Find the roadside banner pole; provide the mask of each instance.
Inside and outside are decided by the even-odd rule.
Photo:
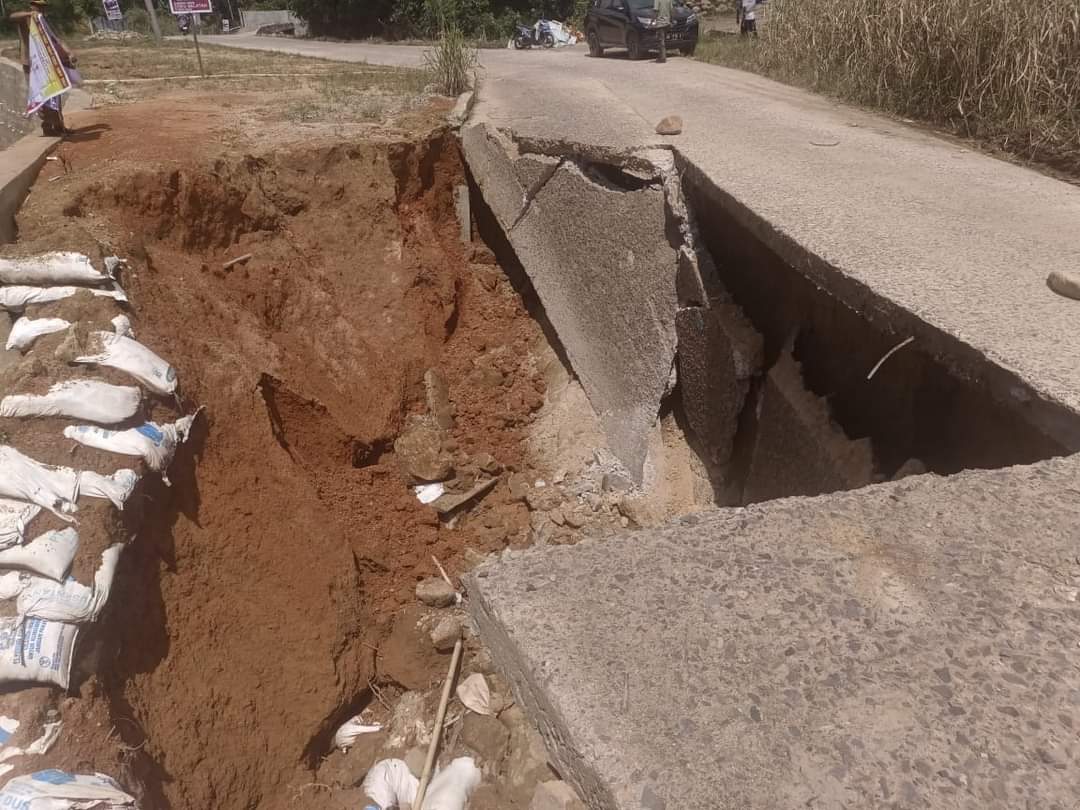
[[[151,25],[156,41],[161,42],[162,38],[161,30],[154,5],[152,0],[143,0],[148,13]]]
[[[201,22],[199,15],[212,13],[212,0],[169,0],[170,12],[174,15],[187,14],[191,20],[191,28],[201,76],[206,78],[198,37],[198,28]],[[148,4],[152,0],[146,0]]]

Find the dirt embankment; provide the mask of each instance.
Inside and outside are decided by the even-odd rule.
[[[109,609],[101,621],[97,672],[76,685],[86,724],[70,723],[56,761],[109,770],[142,794],[143,807],[275,808],[290,805],[311,775],[327,733],[368,699],[369,683],[387,685],[377,654],[397,610],[412,600],[416,580],[433,573],[432,554],[454,572],[467,548],[490,551],[527,540],[529,511],[500,484],[464,518],[447,524],[416,500],[392,449],[408,415],[424,411],[423,372],[434,368],[448,383],[455,420],[441,449],[464,479],[474,475],[486,453],[507,471],[523,464],[525,428],[543,401],[543,384],[531,352],[543,337],[488,252],[458,242],[452,189],[464,177],[456,145],[443,131],[413,139],[321,144],[211,159],[180,147],[155,161],[110,158],[107,138],[68,144],[64,157],[77,171],[53,184],[59,165],[46,170],[20,218],[20,252],[62,249],[117,252],[132,259],[127,283],[137,337],[177,367],[185,406],[205,405],[207,418],[170,470],[171,488],[152,482],[143,490],[145,519],[124,557]],[[224,261],[249,252],[252,260],[223,271]],[[444,663],[437,658],[426,678],[441,679]]]

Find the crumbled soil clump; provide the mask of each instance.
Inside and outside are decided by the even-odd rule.
[[[446,132],[352,143],[313,143],[267,153],[252,149],[209,157],[201,147],[170,139],[168,155],[124,154],[106,127],[99,138],[65,144],[65,160],[77,169],[56,184],[57,165],[45,169],[20,217],[20,253],[60,249],[119,254],[131,260],[123,280],[137,337],[178,369],[181,404],[155,401],[148,414],[166,419],[205,405],[205,417],[170,469],[171,488],[147,475],[121,525],[90,510],[80,557],[129,527],[137,534],[121,561],[109,608],[77,646],[76,711],[65,708],[65,735],[42,763],[109,772],[139,795],[144,807],[277,808],[302,798],[309,806],[334,806],[340,798],[307,789],[338,725],[371,701],[375,688],[393,695],[404,687],[383,671],[376,651],[391,634],[419,579],[435,574],[433,555],[453,573],[465,569],[465,550],[487,552],[528,541],[529,508],[509,495],[504,476],[523,467],[528,426],[543,403],[544,385],[532,352],[544,339],[519,297],[482,248],[460,244],[452,194],[464,175],[456,143]],[[431,368],[446,381],[453,420],[440,446],[456,474],[446,488],[463,491],[498,470],[495,488],[450,517],[419,503],[392,447],[409,418],[427,413],[424,374]],[[10,425],[16,447],[54,464],[71,444],[55,438],[68,419]],[[64,463],[109,472],[139,461],[81,448]],[[434,652],[412,667],[408,686],[433,685],[444,676],[447,656]],[[89,582],[95,565],[79,562],[78,579]],[[225,271],[224,262],[249,252],[252,258]],[[39,342],[44,350],[64,338],[56,334]],[[107,311],[87,313],[97,324]]]

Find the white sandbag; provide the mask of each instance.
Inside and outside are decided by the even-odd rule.
[[[7,498],[0,498],[0,550],[23,542],[25,538],[25,530],[31,521],[40,512],[41,507],[35,504]]]
[[[10,571],[0,575],[0,601],[3,601],[16,598],[20,594],[27,584],[22,578],[24,575],[17,571]]]
[[[111,319],[111,323],[114,328],[114,332],[118,335],[134,339],[134,334],[131,323],[130,318],[124,314],[120,314]]]
[[[52,252],[37,256],[20,258],[0,259],[0,283],[22,285],[53,285],[86,284],[91,285],[110,281],[112,277],[110,273],[99,272],[93,266],[89,257],[76,252]]]
[[[67,426],[63,432],[64,436],[87,446],[121,454],[142,457],[150,469],[161,473],[165,484],[169,483],[165,473],[175,454],[176,448],[187,439],[193,421],[200,411],[196,412],[171,424],[145,423],[137,428],[119,431],[90,426]]]
[[[101,563],[95,575],[93,587],[88,587],[70,578],[62,584],[51,580],[20,573],[23,585],[17,594],[16,607],[19,616],[79,624],[96,620],[108,600],[120,555],[124,548],[122,544],[113,544],[102,553]],[[9,575],[2,575],[1,582]]]
[[[78,775],[51,769],[10,779],[0,792],[0,808],[15,810],[118,810],[137,807],[135,798],[128,794],[112,779],[104,774]]]
[[[0,417],[17,417],[66,416],[106,424],[114,424],[129,419],[137,413],[141,402],[141,390],[133,386],[117,386],[97,380],[66,380],[51,386],[45,395],[19,394],[6,396],[0,402]]]
[[[334,746],[346,752],[360,735],[378,732],[382,730],[382,724],[365,724],[361,716],[357,715],[344,723],[336,732],[334,738]]]
[[[78,625],[53,622],[35,618],[8,617],[0,619],[0,683],[15,682],[30,682],[54,684],[66,689],[68,685],[72,660],[72,652],[78,632]],[[0,796],[0,808],[5,807]]]
[[[120,302],[128,302],[127,297],[120,287],[115,285],[113,289],[100,289],[71,286],[41,287],[15,285],[0,287],[0,309],[20,311],[30,304],[40,304],[53,302],[71,297],[83,290],[87,290],[97,296],[108,297]]]
[[[122,508],[138,480],[138,475],[133,470],[123,469],[107,477],[90,471],[77,471],[71,468],[45,465],[33,460],[8,445],[0,445],[0,497],[26,501],[39,505],[68,522],[75,522],[71,515],[78,510],[77,501],[80,492],[88,496],[109,499],[118,509]]]
[[[446,767],[433,776],[423,803],[423,810],[464,810],[469,796],[481,782],[481,772],[471,757],[461,757],[455,759]],[[384,809],[413,805],[420,784],[403,760],[387,759],[376,763],[369,771],[362,784],[364,794]]]
[[[39,337],[68,329],[71,323],[61,318],[42,318],[32,319],[24,316],[17,319],[11,329],[6,344],[8,350],[15,349],[22,351],[27,350]]]
[[[437,773],[432,779],[423,803],[423,810],[464,810],[471,794],[481,782],[481,772],[471,757],[460,757],[453,760],[448,766]]]
[[[63,581],[70,569],[79,545],[79,536],[76,529],[69,527],[58,530],[50,530],[35,538],[25,545],[17,546],[0,551],[0,569],[11,569],[30,572],[57,581]]]
[[[76,358],[75,362],[97,364],[115,368],[126,372],[141,382],[154,392],[165,395],[174,393],[177,385],[175,370],[151,350],[131,338],[108,332],[93,332],[90,337],[92,342],[97,344],[94,354]]]

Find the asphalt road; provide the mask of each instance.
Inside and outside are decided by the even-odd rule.
[[[913,334],[924,349],[988,358],[1015,376],[1020,400],[1032,394],[1080,414],[1080,302],[1059,297],[1045,286],[1050,270],[1080,273],[1080,188],[975,151],[970,146],[752,75],[675,57],[665,65],[622,58],[590,59],[581,46],[553,51],[483,50],[480,90],[473,116],[538,142],[568,142],[599,150],[628,150],[667,144],[722,191],[735,215],[782,250],[822,288],[843,298],[858,290],[861,306],[892,318],[899,338]],[[214,44],[281,51],[338,60],[401,66],[422,65],[423,48],[278,39],[240,35],[205,38]],[[653,134],[656,122],[672,112],[685,119],[684,134],[668,139]],[[1067,427],[1071,445],[1080,450],[1080,434]]]

